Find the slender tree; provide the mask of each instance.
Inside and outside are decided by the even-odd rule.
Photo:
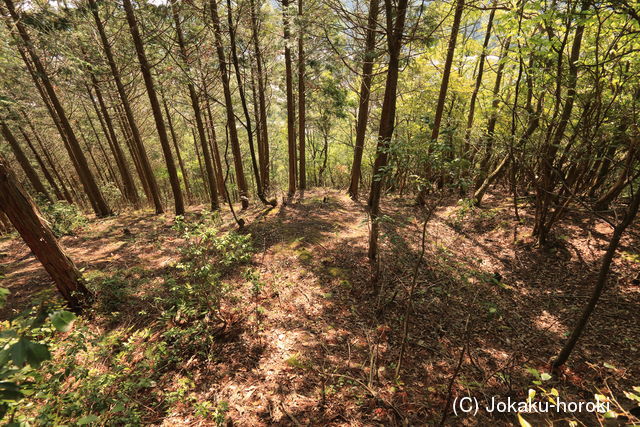
[[[40,59],[30,36],[24,25],[21,17],[16,10],[13,0],[4,0],[11,19],[20,38],[24,44],[24,48],[36,73],[31,73],[37,85],[41,84],[48,99],[42,99],[46,103],[50,102],[55,113],[52,117],[61,131],[61,136],[67,145],[68,152],[74,163],[85,191],[91,202],[96,216],[101,217],[112,215],[112,211],[107,204],[89,168],[86,159],[70,123],[68,117],[45,68]],[[24,55],[25,65],[28,61],[26,55]]]
[[[174,198],[174,207],[176,215],[184,215],[184,204],[176,168],[171,150],[159,101],[156,93],[150,66],[148,62],[135,16],[131,0],[124,0],[123,4],[125,9],[127,20],[134,45],[145,84],[155,123],[166,164],[170,183]]]
[[[230,143],[233,155],[236,178],[241,200],[242,208],[245,209],[249,206],[248,189],[244,172],[238,135],[236,125],[236,121],[232,99],[229,78],[227,70],[227,65],[222,38],[221,24],[218,12],[217,0],[210,0],[210,12],[214,29],[215,42],[224,94],[228,128]]]
[[[369,259],[373,261],[377,259],[378,247],[380,204],[381,192],[388,162],[389,145],[393,134],[395,122],[396,105],[400,58],[408,0],[399,0],[395,10],[392,5],[392,0],[384,0],[387,17],[387,45],[389,60],[386,78],[384,98],[382,108],[378,137],[377,152],[373,172],[373,176],[368,204],[370,209],[371,223],[368,254]]]
[[[362,77],[359,95],[359,104],[356,128],[356,137],[354,151],[354,158],[351,170],[350,183],[348,194],[353,200],[357,200],[359,191],[359,186],[361,174],[361,166],[369,114],[369,102],[372,84],[376,42],[376,31],[380,0],[370,0],[366,32],[366,38],[363,59]]]

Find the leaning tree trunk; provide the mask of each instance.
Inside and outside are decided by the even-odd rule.
[[[40,167],[42,171],[45,178],[53,190],[57,200],[64,200],[64,196],[61,191],[47,167],[42,158],[36,149],[31,139],[25,130],[21,127],[18,127],[25,141],[29,147],[36,161]]]
[[[100,17],[98,7],[95,0],[87,0],[92,13],[105,55],[111,71],[121,103],[132,137],[132,147],[133,158],[137,160],[136,167],[146,193],[153,203],[157,214],[163,213],[164,209],[161,201],[159,188],[151,167],[132,109],[116,64],[110,44],[106,34],[104,26]]]
[[[366,37],[363,62],[361,86],[359,96],[359,105],[356,129],[356,138],[354,152],[354,158],[351,170],[350,185],[348,193],[353,200],[357,200],[358,196],[361,173],[361,167],[369,113],[369,103],[373,73],[373,69],[375,52],[377,20],[380,0],[371,0],[369,6]]]
[[[91,201],[96,216],[101,217],[112,215],[112,211],[107,204],[94,178],[89,169],[86,159],[69,121],[66,112],[59,99],[52,83],[37,53],[31,38],[26,29],[22,23],[22,18],[16,11],[13,0],[4,0],[11,18],[29,56],[37,74],[33,76],[37,84],[39,79],[44,87],[46,94],[56,113],[56,117],[52,117],[60,126],[62,136],[69,145],[70,156],[74,159],[84,190]],[[48,102],[44,98],[43,102]]]
[[[227,62],[225,56],[222,38],[222,33],[217,4],[217,0],[211,0],[210,5],[210,11],[214,29],[215,42],[224,94],[228,128],[229,134],[229,138],[234,160],[234,165],[238,189],[240,193],[242,208],[245,209],[249,206],[248,189],[244,172],[239,141],[237,132],[235,115],[232,100],[229,78],[227,70]]]
[[[136,51],[141,72],[143,76],[155,123],[166,164],[172,191],[174,197],[175,215],[184,215],[184,203],[182,193],[176,168],[171,150],[161,109],[155,89],[150,67],[143,47],[142,40],[135,17],[131,0],[124,0],[123,4],[124,6],[129,27]]]
[[[14,154],[25,174],[36,192],[42,194],[48,201],[52,201],[51,197],[34,169],[30,163],[16,139],[8,127],[4,122],[0,121],[0,132],[11,147]]]
[[[553,362],[553,369],[556,370],[567,361],[578,340],[582,334],[597,304],[607,282],[612,261],[620,242],[621,237],[626,229],[633,221],[637,214],[640,204],[640,189],[636,189],[631,202],[621,222],[615,228],[606,252],[603,257],[597,280],[591,296],[572,332],[558,356]]]
[[[5,159],[0,156],[0,211],[4,212],[23,239],[54,281],[57,288],[72,309],[79,309],[91,300],[91,294],[85,286],[80,272],[61,247],[47,224],[42,218],[32,200],[17,181],[14,175],[10,170]]]

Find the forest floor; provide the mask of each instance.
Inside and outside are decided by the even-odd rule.
[[[520,208],[521,222],[514,222],[510,198],[490,194],[482,208],[470,208],[454,199],[441,202],[427,226],[425,258],[417,276],[405,353],[396,379],[407,300],[420,250],[423,215],[409,199],[389,198],[384,202],[379,281],[380,293],[371,291],[371,268],[366,255],[368,228],[366,209],[335,190],[315,189],[270,210],[256,204],[241,213],[254,246],[250,262],[221,273],[227,294],[222,298],[221,318],[227,319],[226,329],[199,329],[188,338],[202,345],[170,351],[173,342],[190,326],[180,322],[180,310],[168,318],[162,315],[169,280],[175,273],[185,241],[169,216],[130,211],[108,219],[92,219],[86,227],[60,241],[84,272],[97,296],[95,307],[77,322],[75,329],[96,338],[72,356],[74,365],[84,365],[91,389],[76,397],[85,407],[66,412],[49,406],[71,405],[57,396],[36,398],[35,404],[23,411],[36,416],[46,410],[68,419],[93,413],[100,424],[125,424],[115,419],[132,407],[140,422],[161,425],[211,425],[229,423],[240,425],[412,425],[439,424],[455,372],[451,397],[471,396],[488,403],[492,396],[525,401],[529,387],[538,390],[538,398],[555,388],[563,401],[593,401],[595,393],[615,398],[625,410],[634,405],[623,394],[640,385],[640,303],[638,226],[624,239],[616,257],[609,284],[586,331],[562,374],[548,379],[549,363],[561,346],[590,294],[599,264],[612,231],[607,223],[574,213],[556,228],[551,248],[537,248],[530,236],[533,211],[524,203]],[[15,238],[0,240],[0,285],[12,291],[0,320],[56,293],[50,281],[27,247]],[[457,416],[448,410],[447,425],[510,425],[517,422],[516,414],[489,413],[481,409],[476,415]],[[584,412],[575,414],[522,415],[530,423],[574,418],[587,425],[599,424],[603,417]],[[60,395],[78,393],[79,383],[66,376],[58,390]],[[185,224],[203,222],[202,207],[190,207]],[[236,228],[227,212],[217,222],[220,234]],[[61,350],[74,335],[58,335]],[[81,357],[100,345],[104,351]],[[87,400],[99,389],[95,402]]]

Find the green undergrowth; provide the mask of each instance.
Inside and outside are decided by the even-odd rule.
[[[31,365],[26,360],[16,360],[23,365],[17,382],[24,386],[25,392],[9,401],[0,396],[0,403],[6,407],[4,422],[14,425],[98,425],[123,426],[153,423],[187,412],[208,424],[223,425],[229,405],[213,396],[202,397],[192,373],[202,366],[216,359],[221,343],[217,342],[231,323],[222,308],[233,289],[226,279],[237,270],[249,271],[245,275],[254,284],[247,297],[254,297],[262,287],[258,272],[242,266],[250,263],[254,251],[251,234],[222,233],[206,218],[194,225],[178,218],[173,229],[184,239],[178,261],[163,272],[157,285],[140,297],[138,290],[154,272],[138,268],[109,272],[93,270],[86,272],[85,277],[96,298],[94,305],[73,322],[73,327],[60,334],[49,322],[35,330],[21,333],[29,338],[40,354]],[[15,324],[29,323],[38,316],[48,319],[54,309],[38,306],[11,322]]]

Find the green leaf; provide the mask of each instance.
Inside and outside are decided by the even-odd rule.
[[[49,360],[51,356],[47,346],[43,344],[31,342],[27,348],[26,357],[29,364],[32,368],[39,368],[42,362]]]
[[[50,318],[52,323],[57,330],[61,332],[68,332],[71,328],[76,318],[75,314],[68,311],[60,310],[62,311],[57,311],[53,313]]]
[[[27,355],[27,349],[30,341],[22,337],[18,341],[10,347],[11,357],[14,364],[18,366],[23,366],[25,363]]]
[[[11,400],[15,401],[19,400],[23,397],[23,393],[20,391],[20,387],[16,384],[12,382],[0,382],[0,400]]]
[[[77,425],[85,425],[90,424],[99,420],[98,416],[94,415],[89,415],[81,418],[77,421]]]
[[[605,362],[604,364],[604,368],[605,367],[612,370],[616,370],[618,369],[614,366],[610,364]]]
[[[540,375],[540,379],[543,381],[546,381],[552,378],[553,377],[549,374],[547,373],[543,373]]]

